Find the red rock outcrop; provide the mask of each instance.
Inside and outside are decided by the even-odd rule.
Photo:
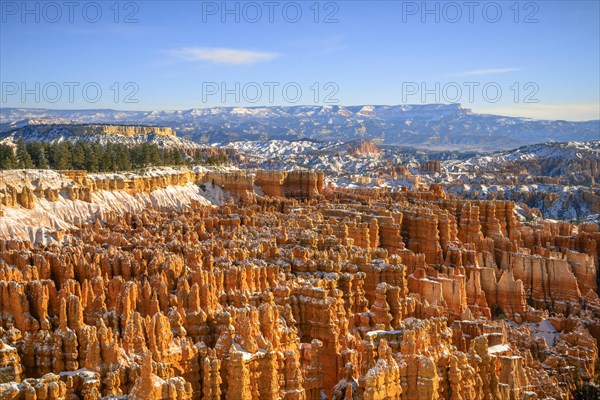
[[[208,172],[202,179],[203,182],[210,183],[214,186],[219,186],[225,191],[231,194],[247,204],[252,204],[256,202],[256,195],[253,186],[253,178],[245,171],[237,171],[233,172]]]
[[[346,144],[346,151],[352,155],[361,155],[378,154],[382,152],[371,140],[363,139],[358,141],[352,142]]]
[[[324,176],[322,172],[300,171],[275,171],[257,170],[255,177],[255,184],[262,189],[267,196],[283,197],[287,197],[299,199],[315,199],[323,192]]]
[[[428,160],[428,161],[422,164],[421,166],[421,170],[426,173],[440,173],[441,171],[441,165],[439,161],[437,160]]]

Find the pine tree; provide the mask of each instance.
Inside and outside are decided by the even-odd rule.
[[[141,165],[142,167],[146,167],[150,165],[152,160],[151,147],[149,144],[145,143],[143,145],[142,143],[140,162],[141,160]]]
[[[173,163],[173,154],[171,150],[166,150],[162,152],[162,158],[163,162],[161,162],[165,165],[172,165]]]
[[[32,142],[26,143],[22,140],[18,142],[16,154],[12,146],[0,145],[0,169],[31,168],[48,168],[60,170],[67,169],[79,169],[91,172],[114,172],[154,166],[169,165],[179,166],[193,163],[195,160],[202,159],[203,151],[197,151],[186,159],[183,152],[177,149],[163,150],[155,144],[144,143],[139,145],[129,146],[122,144],[109,143],[105,146],[98,143],[91,143],[79,141],[74,144],[70,142],[53,143],[41,142]],[[224,154],[209,157],[206,161],[209,164],[219,164],[226,160]]]
[[[73,151],[71,158],[71,161],[73,168],[79,170],[86,169],[86,155],[85,148],[88,146],[79,140],[75,145]]]
[[[134,168],[142,168],[143,166],[143,161],[142,146],[135,146],[131,148],[130,147],[129,153],[130,151],[130,158],[131,166]]]
[[[58,149],[56,163],[56,169],[63,170],[69,169],[73,169],[72,160],[73,146],[71,142],[63,142],[58,145]]]
[[[48,169],[49,167],[49,163],[46,157],[45,152],[42,151],[39,155],[38,162],[37,160],[36,166],[37,168],[42,169]]]
[[[24,140],[20,139],[17,144],[17,148],[16,155],[18,162],[19,168],[30,169],[35,167],[34,163],[29,153],[28,153],[26,144]]]
[[[111,167],[111,165],[110,144],[109,146],[103,148],[102,152],[100,153],[99,160],[99,171],[101,172],[105,172],[110,171]]]
[[[171,157],[171,160],[172,164],[178,166],[183,164],[184,162],[183,158],[180,151],[177,149],[173,149],[172,151],[173,153]]]
[[[0,169],[2,170],[13,169],[18,168],[18,161],[13,149],[10,145],[0,144]]]
[[[54,143],[48,143],[46,149],[46,153],[48,157],[49,164],[51,169],[56,169],[57,162],[58,156],[58,144]]]
[[[48,159],[46,155],[46,147],[44,143],[40,142],[31,142],[27,144],[27,150],[31,157],[34,163],[36,168],[45,169],[49,168],[49,164]]]
[[[115,147],[116,163],[117,169],[121,171],[130,170],[131,168],[131,164],[129,148],[124,145],[120,144]]]
[[[85,169],[89,172],[97,172],[101,169],[99,165],[100,161],[104,155],[104,147],[100,145],[96,144],[93,144],[85,146]]]

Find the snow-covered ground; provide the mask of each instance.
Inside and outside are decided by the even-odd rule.
[[[548,346],[554,346],[560,337],[560,333],[554,327],[547,319],[544,319],[539,322],[525,322],[520,325],[512,321],[506,321],[510,326],[517,327],[526,326],[530,329],[532,337],[537,338],[543,338],[546,342]]]
[[[235,150],[240,154],[240,168],[289,169],[305,168],[324,171],[327,182],[339,187],[383,187],[396,188],[418,184],[440,183],[449,193],[471,199],[504,199],[522,203],[529,208],[539,208],[544,217],[563,220],[599,221],[600,187],[589,184],[591,176],[596,176],[596,183],[600,178],[596,165],[600,165],[600,141],[588,142],[543,143],[495,153],[470,154],[450,152],[430,152],[393,146],[381,146],[378,152],[358,154],[347,150],[351,143],[333,142],[273,140],[243,141],[213,144],[216,146]],[[441,173],[426,173],[421,168],[421,164],[429,160],[439,160],[441,168]],[[412,176],[391,175],[391,171],[400,167],[406,167]],[[522,216],[527,214],[525,209],[521,208]]]
[[[410,153],[399,153],[388,150],[383,150],[378,154],[371,153],[365,154],[350,154],[346,148],[349,143],[339,142],[321,142],[306,140],[293,141],[283,140],[270,140],[268,141],[245,141],[222,143],[214,143],[213,146],[237,151],[243,158],[243,166],[282,170],[309,169],[324,171],[328,176],[342,176],[348,174],[362,173],[367,174],[372,173],[378,169],[392,164],[411,163],[416,165],[419,159]]]
[[[52,201],[36,197],[34,209],[26,209],[20,206],[12,207],[3,207],[0,219],[0,237],[10,237],[14,239],[26,239],[35,242],[47,242],[53,240],[51,232],[72,230],[79,224],[101,220],[109,213],[140,212],[150,207],[157,208],[170,207],[182,209],[195,202],[205,205],[217,205],[227,198],[220,188],[212,188],[205,192],[197,185],[191,182],[184,185],[163,187],[148,193],[142,192],[131,194],[123,190],[95,190],[92,194],[91,202],[69,199],[64,191],[59,192],[57,201]],[[8,183],[15,188],[26,184],[33,188],[29,182],[34,182],[37,188],[51,188],[58,189],[67,187],[71,183],[63,175],[53,171],[22,170],[20,171],[6,171],[0,175],[0,188]],[[150,176],[158,176],[180,172],[171,168],[153,168],[146,173]],[[115,178],[130,179],[133,174],[91,174],[90,179]]]

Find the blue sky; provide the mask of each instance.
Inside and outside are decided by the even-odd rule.
[[[183,109],[197,107],[316,104],[407,104],[460,102],[472,111],[538,118],[577,120],[600,119],[600,6],[598,1],[474,1],[439,2],[385,1],[259,1],[255,2],[147,1],[80,1],[71,7],[62,3],[1,1],[0,24],[0,67],[3,107],[108,108],[128,110]]]

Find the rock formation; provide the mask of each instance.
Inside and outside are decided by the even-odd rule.
[[[272,171],[258,170],[256,173],[255,184],[263,190],[265,194],[269,196],[288,197],[299,199],[314,199],[323,191],[324,179],[323,173],[319,172],[299,171]]]
[[[421,167],[422,171],[426,173],[440,173],[441,171],[441,165],[439,161],[437,160],[428,160],[428,161],[422,164]]]
[[[303,171],[236,171],[167,169],[140,175],[87,174],[79,172],[39,175],[22,171],[3,184],[0,251],[0,399],[128,398],[133,399],[368,399],[473,399],[570,398],[597,379],[600,302],[598,295],[598,226],[546,221],[522,223],[515,218],[515,205],[507,201],[468,201],[449,196],[438,186],[402,191],[324,187],[322,174]],[[40,241],[38,233],[19,238],[15,221],[33,221],[41,212],[64,213],[70,208],[69,225],[49,224],[43,230],[51,238]]]

